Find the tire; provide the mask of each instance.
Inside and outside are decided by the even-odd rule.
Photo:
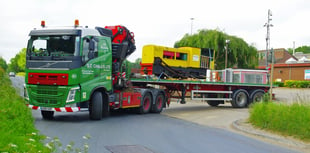
[[[156,96],[155,101],[152,105],[151,112],[154,113],[158,113],[162,112],[165,100],[165,96],[161,93],[160,93]]]
[[[248,106],[249,98],[248,92],[246,90],[242,89],[237,89],[239,90],[234,91],[232,98],[232,99],[231,103],[234,108],[243,108]]]
[[[103,115],[103,106],[102,93],[97,91],[92,95],[92,97],[91,98],[89,111],[89,115],[91,120],[101,120]]]
[[[144,114],[148,113],[151,109],[152,102],[152,98],[150,94],[151,93],[146,93],[143,97],[141,103],[141,107],[140,105],[138,113],[140,114]]]
[[[48,120],[49,120],[53,119],[54,113],[54,111],[47,111],[41,110],[41,114],[43,118],[43,119]]]
[[[104,98],[103,104],[103,108],[102,117],[108,117],[110,114],[110,108],[109,103],[108,96],[109,95],[105,94],[103,100]]]
[[[263,101],[263,97],[265,93],[264,90],[260,89],[256,89],[258,90],[255,90],[251,93],[250,98],[250,103],[261,102]]]
[[[208,104],[213,107],[216,107],[222,102],[218,101],[207,101]]]

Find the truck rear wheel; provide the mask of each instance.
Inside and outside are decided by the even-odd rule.
[[[242,89],[237,89],[239,90],[234,91],[232,98],[232,99],[231,103],[234,108],[242,108],[247,106],[248,104],[248,98],[249,100],[248,92],[246,90]]]
[[[156,103],[152,104],[151,112],[154,113],[160,113],[163,109],[165,98],[163,94],[161,93],[159,93],[156,97],[155,102]]]
[[[90,119],[94,120],[98,120],[102,119],[103,113],[102,115],[103,107],[102,93],[98,91],[96,91],[92,96],[91,98],[89,111]]]
[[[53,119],[54,111],[47,111],[41,110],[41,114],[43,118],[44,119],[49,120]]]
[[[151,97],[150,93],[147,93],[143,96],[141,106],[139,108],[139,114],[144,114],[149,112],[151,108],[152,101],[152,97]]]

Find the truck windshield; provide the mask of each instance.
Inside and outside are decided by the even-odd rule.
[[[37,60],[41,59],[60,60],[71,59],[67,57],[78,56],[79,54],[78,50],[79,44],[79,36],[67,35],[50,35],[45,36],[31,36],[31,37],[28,43],[27,51],[27,55],[36,59]]]

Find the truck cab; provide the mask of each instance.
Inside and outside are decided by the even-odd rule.
[[[89,111],[91,119],[97,120],[108,115],[111,107],[122,107],[122,98],[127,98],[127,103],[131,98],[135,97],[137,103],[128,107],[138,107],[142,106],[140,98],[144,95],[139,88],[133,91],[124,93],[123,91],[126,87],[126,78],[122,77],[122,63],[135,49],[133,34],[126,28],[122,26],[106,26],[105,28],[99,27],[91,28],[79,26],[77,19],[74,26],[70,27],[45,27],[45,21],[41,21],[41,28],[30,30],[26,56],[25,97],[29,108],[40,110],[44,119],[49,119],[53,118],[54,112],[64,112]]]

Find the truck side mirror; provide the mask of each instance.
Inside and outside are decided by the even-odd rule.
[[[94,51],[95,49],[95,43],[93,39],[92,38],[89,42],[89,51]]]
[[[88,53],[88,57],[89,59],[93,59],[95,56],[94,51],[90,50]]]

